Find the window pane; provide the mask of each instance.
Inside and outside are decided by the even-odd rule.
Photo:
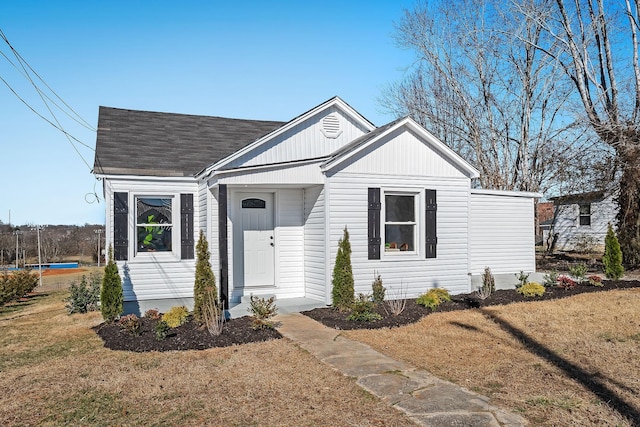
[[[590,209],[590,204],[583,204],[579,206],[580,211],[580,215],[589,215],[591,214]]]
[[[172,251],[172,198],[155,198],[149,197],[145,198],[141,197],[136,199],[136,218],[137,252]]]
[[[590,216],[580,216],[580,225],[591,225]]]
[[[137,248],[138,252],[145,252],[168,251],[172,250],[172,226],[151,226],[137,226]]]
[[[415,200],[415,196],[389,195],[385,195],[385,222],[414,222],[415,218],[415,211],[414,206]]]
[[[415,232],[414,234],[415,225],[385,225],[385,251],[415,251],[414,240]]]

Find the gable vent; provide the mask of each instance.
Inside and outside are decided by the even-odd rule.
[[[340,126],[340,122],[337,116],[333,114],[330,114],[323,118],[321,132],[328,138],[337,138],[342,132]]]

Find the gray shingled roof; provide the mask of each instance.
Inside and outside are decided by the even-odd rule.
[[[285,122],[249,120],[120,109],[100,106],[99,113],[94,172],[98,174],[128,174],[162,176],[193,176],[199,171],[282,126]]]

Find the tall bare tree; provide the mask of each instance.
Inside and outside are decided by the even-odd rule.
[[[410,115],[478,168],[482,187],[496,189],[534,191],[545,191],[562,181],[557,178],[566,173],[577,152],[574,148],[579,145],[583,154],[593,150],[593,139],[578,128],[576,121],[561,114],[570,96],[571,88],[562,78],[562,70],[556,67],[555,59],[537,49],[542,44],[548,45],[551,52],[557,49],[555,40],[547,34],[538,16],[524,16],[517,8],[507,8],[491,0],[462,0],[453,7],[444,2],[434,4],[420,3],[412,11],[406,11],[397,28],[397,41],[403,47],[414,50],[418,56],[416,64],[404,80],[389,87],[382,97],[382,104],[397,115]]]
[[[638,30],[640,18],[639,9],[640,0],[628,0],[617,2],[608,2],[604,0],[547,0],[535,3],[531,0],[513,0],[522,15],[539,23],[549,37],[543,42],[529,42],[556,62],[572,86],[574,97],[586,122],[600,140],[613,150],[619,175],[617,200],[618,204],[617,227],[625,264],[632,268],[640,266],[640,75]]]

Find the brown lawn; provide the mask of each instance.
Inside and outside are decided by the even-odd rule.
[[[544,302],[529,302],[472,310],[431,314],[416,324],[394,329],[349,331],[344,333],[348,337],[367,343],[379,351],[425,369],[438,376],[491,397],[493,403],[520,413],[534,425],[551,426],[640,425],[640,288],[579,295],[566,299]]]
[[[117,425],[136,425],[155,426],[178,425],[279,426],[408,426],[413,424],[403,415],[362,390],[352,380],[330,369],[286,339],[263,343],[200,351],[135,353],[112,351],[104,348],[101,341],[91,329],[101,322],[99,313],[67,316],[62,299],[68,294],[64,291],[58,291],[10,307],[0,308],[0,426]]]

